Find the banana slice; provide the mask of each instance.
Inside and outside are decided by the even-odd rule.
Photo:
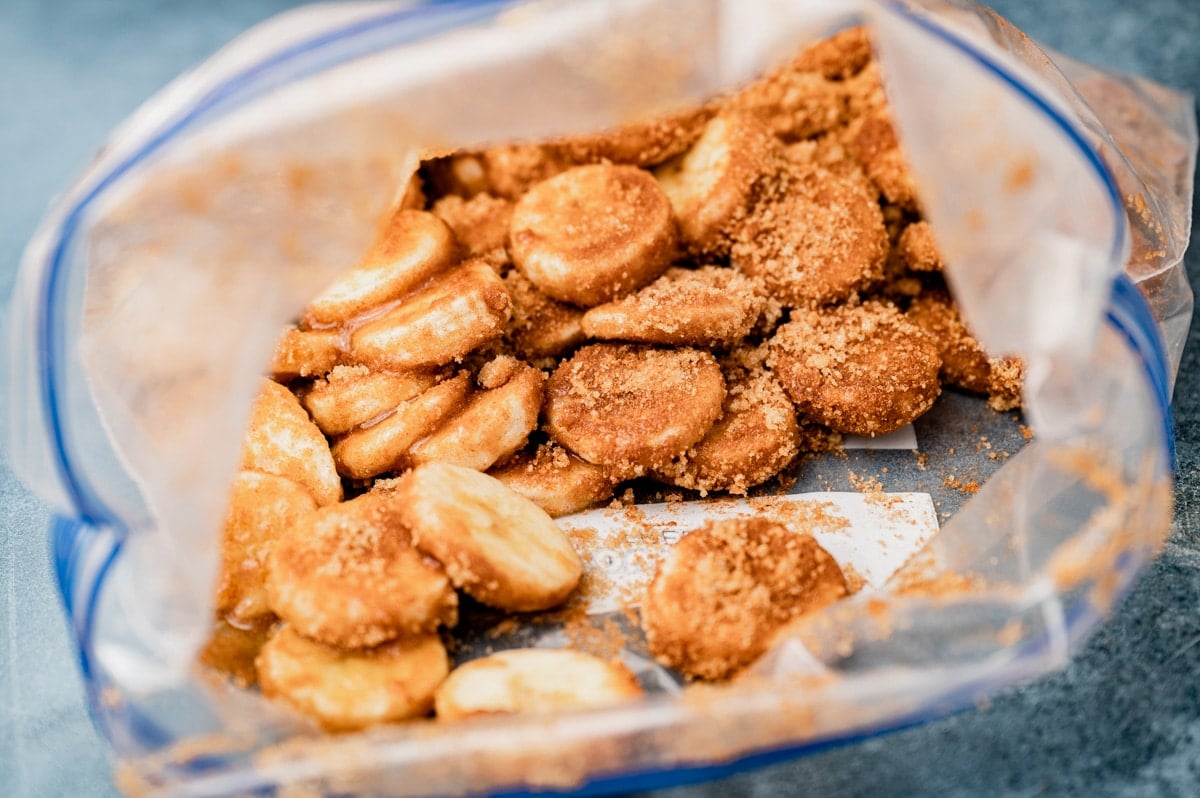
[[[921,220],[906,226],[900,235],[896,248],[897,254],[904,265],[910,270],[920,272],[943,272],[943,262],[933,237],[932,229],[928,222]]]
[[[265,584],[267,560],[270,550],[278,537],[299,523],[303,517],[317,508],[316,502],[305,488],[289,479],[259,472],[241,471],[234,478],[222,534],[221,550],[222,560],[215,601],[217,613],[241,625],[253,624],[271,616]]]
[[[283,333],[278,340],[270,369],[272,377],[281,382],[287,382],[297,378],[306,378],[320,376],[334,368],[342,354],[342,335],[340,331],[331,329],[315,330],[303,330],[291,325]]]
[[[610,468],[621,478],[638,475],[647,470],[666,466],[671,460],[702,439],[719,416],[726,391],[720,367],[710,353],[689,349],[662,350],[632,345],[594,344],[583,348],[557,368],[546,384],[545,431],[558,443],[589,462]]]
[[[277,540],[270,554],[267,588],[271,610],[302,634],[328,644],[352,648],[371,646],[402,636],[434,632],[440,624],[451,626],[457,622],[457,597],[441,567],[415,549],[401,517],[398,496],[383,488],[305,516],[290,531]]]
[[[432,707],[436,690],[449,672],[449,660],[446,650],[437,635],[427,635],[397,640],[372,649],[345,651],[305,638],[289,627],[283,627],[264,646],[256,662],[262,692],[266,697],[282,701],[302,713],[314,718],[328,731],[351,731],[382,723],[401,721],[426,715]]]
[[[784,469],[798,455],[801,438],[793,404],[775,378],[769,372],[761,371],[756,374],[731,380],[721,416],[704,438],[657,476],[670,484],[699,491],[725,490],[735,494],[746,494],[749,488],[766,481]]]
[[[614,491],[614,483],[606,469],[584,461],[554,443],[540,445],[534,452],[521,453],[502,466],[488,473],[512,490],[532,501],[553,517],[560,517],[587,509],[611,498]]]
[[[890,113],[885,106],[879,106],[863,113],[848,125],[843,135],[849,150],[862,165],[867,176],[886,200],[907,210],[913,211],[920,210],[916,182],[909,168],[891,119]],[[875,71],[869,69],[858,79],[865,79]]]
[[[409,370],[441,366],[502,335],[511,310],[511,303],[502,281],[486,262],[475,258],[441,277],[431,286],[380,317],[366,323],[353,332],[351,339],[351,357],[357,362],[379,369]]]
[[[792,310],[790,322],[780,327],[770,342],[769,366],[801,413],[839,432],[869,436],[890,432],[916,419],[930,408],[941,391],[938,376],[942,361],[933,340],[891,305],[875,301],[856,306],[844,306],[821,310]]]
[[[856,75],[868,66],[872,58],[871,44],[866,28],[861,25],[845,29],[806,48],[794,62],[792,67],[797,71],[818,73],[830,80],[846,80]]]
[[[431,462],[443,462],[483,471],[510,455],[522,446],[536,427],[542,402],[545,376],[539,369],[521,365],[504,383],[473,395],[461,410],[446,420],[428,437],[416,444],[410,452],[410,461],[415,465]]]
[[[435,713],[440,720],[455,720],[481,715],[521,713],[546,714],[611,706],[640,698],[643,693],[635,678],[623,665],[571,650],[539,649],[517,649],[499,652],[465,664],[453,670],[437,691],[435,698]]]
[[[355,430],[343,436],[333,444],[332,453],[338,472],[351,479],[364,479],[406,466],[408,453],[413,444],[427,437],[447,418],[463,407],[471,390],[469,374],[461,373],[400,404],[389,414],[376,423]]]
[[[402,515],[411,530],[415,546],[442,563],[454,584],[484,604],[511,611],[534,611],[554,607],[564,601],[580,580],[582,565],[568,538],[541,508],[487,475],[474,470],[441,463],[420,465],[397,480],[395,490]]]
[[[507,334],[517,352],[523,357],[532,361],[558,357],[585,340],[581,322],[584,312],[570,305],[556,301],[539,290],[518,271],[514,270],[505,275],[505,283],[513,303],[513,311]]]
[[[258,471],[285,477],[305,487],[321,506],[341,501],[342,486],[325,438],[318,427],[312,422],[294,394],[285,387],[270,380],[263,380],[261,391],[252,409],[249,428],[243,447],[241,469],[251,471]]]
[[[337,366],[323,379],[316,381],[302,397],[302,403],[318,426],[326,435],[340,435],[367,423],[433,387],[437,382],[437,375],[427,371],[391,372],[370,370],[364,366]]]
[[[786,181],[788,189],[759,203],[739,229],[730,253],[731,265],[747,274],[762,278],[766,284],[785,304],[808,306],[843,301],[882,276],[889,243],[881,209],[863,177],[852,174],[836,175],[818,167],[792,169]]]
[[[582,318],[583,332],[591,338],[678,345],[729,348],[740,342],[753,328],[765,309],[766,296],[759,283],[729,268],[710,266],[697,269],[672,268],[657,280],[634,294],[588,310]]]
[[[650,650],[658,660],[692,678],[713,679],[727,678],[762,654],[776,630],[795,618],[818,610],[849,594],[844,576],[836,561],[807,534],[795,532],[776,522],[761,518],[714,521],[683,536],[660,564],[641,607],[642,624]]]
[[[444,196],[433,207],[432,212],[448,224],[459,242],[466,248],[468,256],[480,257],[499,271],[508,265],[507,243],[513,204],[507,200],[484,193],[480,193],[467,200],[455,195]]]
[[[398,298],[451,266],[459,257],[458,245],[449,226],[435,215],[424,211],[400,210],[392,217],[362,261],[343,275],[309,304],[304,317],[310,326],[330,325],[346,321],[384,303]]]
[[[722,257],[728,252],[730,237],[739,222],[752,205],[759,189],[781,169],[783,161],[780,146],[768,129],[750,113],[723,113],[708,122],[701,137],[688,152],[656,169],[655,176],[668,197],[678,219],[682,241],[692,253]]]
[[[585,307],[595,305],[639,288],[663,274],[675,255],[676,225],[669,200],[650,174],[633,166],[596,164],[576,167],[532,187],[517,203],[513,212],[510,240],[513,263],[536,287],[555,299]]]
[[[633,122],[592,135],[579,135],[560,140],[556,145],[572,162],[580,164],[606,162],[632,165],[645,168],[655,166],[686,151],[700,136],[706,123],[714,114],[713,106],[702,106],[645,120]]]

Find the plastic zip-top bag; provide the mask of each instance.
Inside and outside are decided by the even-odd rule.
[[[582,787],[610,791],[711,773],[931,718],[1062,664],[1128,588],[1167,534],[1172,514],[1170,393],[1192,307],[1184,270],[1196,139],[1190,100],[1162,87],[1051,58],[999,17],[970,3],[917,0],[703,2],[662,0],[320,6],[289,13],[251,31],[153,98],[119,128],[90,168],[48,214],[25,253],[11,308],[9,433],[13,470],[53,508],[55,561],[94,713],[134,788],[200,795],[308,785],[322,792],[407,795]],[[612,652],[638,677],[646,697],[615,707],[562,713],[384,725],[360,734],[329,736],[255,692],[204,677],[195,658],[211,632],[222,520],[253,400],[281,328],[359,256],[423,157],[496,143],[585,133],[702,103],[749,81],[804,45],[852,24],[867,24],[904,151],[920,186],[921,210],[937,232],[949,288],[983,348],[1020,357],[1024,367],[1023,412],[992,412],[982,399],[951,390],[896,440],[860,440],[795,466],[785,495],[638,504],[562,518],[595,580],[580,617],[463,631],[458,660],[514,645],[575,646],[592,631],[630,620],[629,601],[679,534],[719,515],[806,516],[815,539],[862,583],[857,593],[790,627],[738,681],[693,687],[651,657],[636,633],[617,635]]]

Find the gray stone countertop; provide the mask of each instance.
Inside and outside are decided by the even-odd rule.
[[[989,705],[929,724],[717,782],[678,790],[676,795],[755,795],[891,796],[910,795],[1200,795],[1200,452],[1200,340],[1194,323],[1177,385],[1174,405],[1178,451],[1177,522],[1166,548],[1110,622],[1100,629],[1064,671],[996,695]],[[73,180],[111,128],[153,92],[250,25],[295,4],[284,0],[3,0],[0,13],[0,303],[7,303],[20,251],[52,198]],[[0,793],[7,796],[100,796],[114,794],[105,748],[84,711],[80,681],[50,570],[47,539],[48,513],[4,467],[0,468]],[[1200,5],[1193,0],[1056,0],[993,0],[994,7],[1036,38],[1082,60],[1145,76],[1194,93],[1200,92]],[[1186,262],[1194,286],[1200,275],[1200,251],[1194,246]]]

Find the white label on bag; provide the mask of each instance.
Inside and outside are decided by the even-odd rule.
[[[638,505],[592,510],[556,520],[573,540],[584,561],[585,579],[578,596],[590,613],[609,612],[638,605],[661,557],[686,533],[703,525],[707,520],[758,516],[775,520],[798,533],[808,533],[836,559],[851,581],[868,590],[880,586],[937,533],[939,526],[931,495],[917,492],[892,493],[820,492],[746,499],[730,499]]]

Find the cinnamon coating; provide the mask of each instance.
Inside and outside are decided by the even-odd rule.
[[[560,517],[587,509],[612,497],[614,490],[614,481],[606,468],[591,464],[553,443],[544,443],[532,451],[524,451],[488,473],[515,492],[531,500],[553,517]]]

